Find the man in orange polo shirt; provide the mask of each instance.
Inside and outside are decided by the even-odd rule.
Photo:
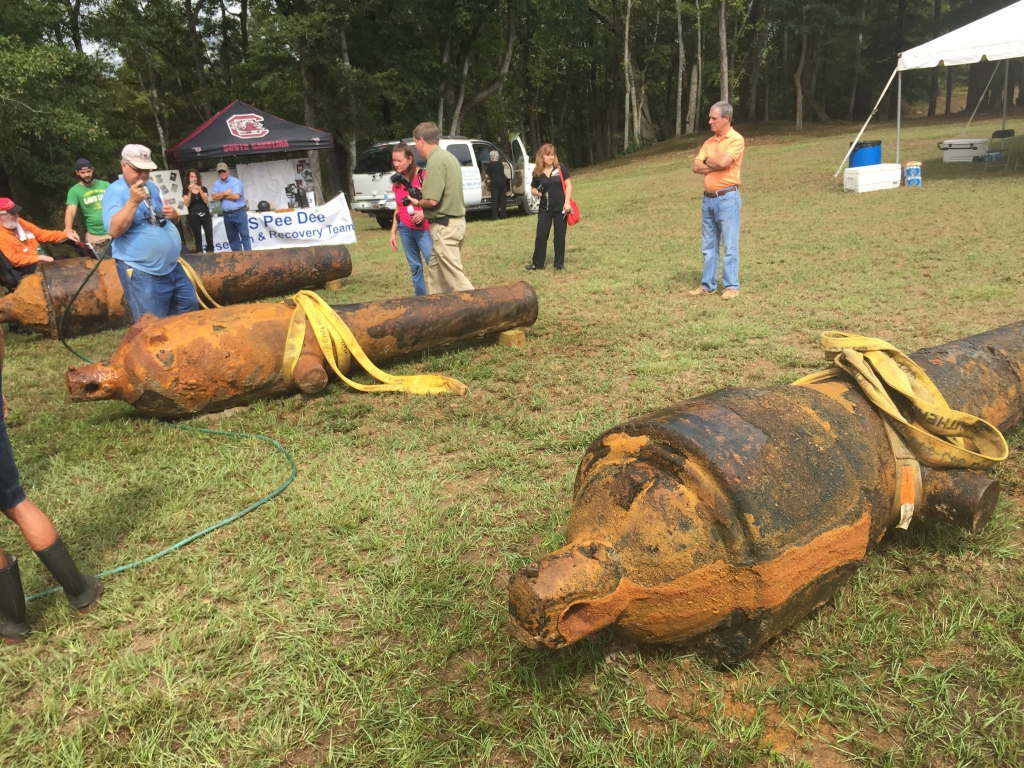
[[[36,264],[41,261],[54,261],[51,257],[38,252],[39,244],[60,242],[69,239],[79,243],[79,236],[73,231],[68,235],[64,231],[46,230],[18,217],[22,208],[9,198],[0,198],[0,250],[15,269],[24,276],[35,271]]]
[[[733,107],[728,102],[717,102],[709,110],[709,124],[714,135],[703,144],[694,162],[693,173],[704,176],[704,196],[702,210],[702,248],[704,263],[701,286],[689,291],[689,295],[697,297],[716,293],[720,241],[724,247],[724,256],[722,264],[723,300],[730,300],[739,296],[739,257],[741,164],[745,146],[744,139],[732,126]]]

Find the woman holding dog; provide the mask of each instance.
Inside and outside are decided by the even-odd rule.
[[[568,169],[559,163],[554,145],[545,143],[538,150],[531,185],[531,194],[540,198],[535,245],[532,263],[526,266],[526,270],[544,270],[548,237],[553,223],[554,227],[554,268],[561,271],[564,267],[565,241],[568,215],[571,207],[572,185]]]

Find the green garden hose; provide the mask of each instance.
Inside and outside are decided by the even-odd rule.
[[[100,579],[126,571],[156,560],[180,549],[208,534],[234,522],[278,496],[291,484],[297,474],[297,467],[291,455],[278,441],[264,435],[206,428],[162,422],[165,426],[176,429],[218,435],[259,440],[271,444],[283,455],[290,465],[290,472],[287,478],[273,491],[242,510],[190,535],[158,552],[135,561],[96,574]],[[63,335],[63,326],[65,317],[76,299],[96,270],[104,257],[100,257],[72,297],[62,314],[58,326],[58,337],[62,344],[74,355],[88,363],[93,362],[69,346]],[[62,590],[60,586],[31,595],[26,598],[26,602],[41,598]]]

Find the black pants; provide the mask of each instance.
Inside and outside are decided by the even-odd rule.
[[[212,217],[209,213],[201,217],[189,214],[187,218],[194,238],[196,253],[203,252],[202,242],[200,236],[201,232],[205,233],[206,243],[205,251],[208,253],[214,253]]]
[[[538,212],[537,229],[533,259],[533,265],[539,269],[544,268],[547,246],[547,242],[552,223],[554,223],[554,268],[559,269],[564,267],[565,245],[565,240],[567,225],[567,217],[559,210],[555,211],[541,210]]]
[[[492,183],[491,193],[492,195],[492,220],[506,219],[507,197],[507,191],[504,185],[496,188]]]

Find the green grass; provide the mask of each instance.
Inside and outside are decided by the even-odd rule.
[[[887,766],[1007,766],[1024,764],[1023,434],[1011,434],[1011,460],[999,470],[1004,498],[990,526],[975,539],[946,526],[893,537],[834,599],[749,661],[723,672],[678,649],[619,647],[606,632],[559,653],[526,651],[505,631],[507,578],[515,570],[563,543],[576,464],[593,437],[627,417],[720,387],[788,382],[821,366],[820,331],[842,329],[883,337],[908,351],[1020,320],[1024,301],[1020,232],[1024,176],[942,164],[934,142],[960,133],[960,124],[912,121],[904,132],[903,159],[923,159],[924,187],[860,195],[841,193],[831,176],[854,132],[845,124],[798,136],[772,125],[749,137],[745,161],[740,300],[690,299],[684,293],[699,282],[700,182],[688,171],[698,138],[679,139],[574,177],[585,220],[570,232],[566,272],[524,273],[532,248],[533,218],[471,219],[463,262],[478,287],[530,278],[540,297],[540,318],[525,349],[474,346],[389,368],[394,372],[442,371],[467,383],[466,398],[358,394],[334,383],[323,395],[262,402],[208,426],[267,434],[289,447],[301,470],[287,493],[239,522],[159,562],[110,579],[99,609],[82,618],[55,596],[29,605],[35,635],[22,646],[0,649],[0,765],[365,766]],[[52,515],[82,566],[96,572],[144,556],[252,502],[287,476],[286,463],[267,445],[180,432],[137,417],[122,403],[65,403],[62,370],[74,361],[54,340],[9,338],[5,388],[11,406],[10,429],[26,490]],[[353,277],[328,300],[362,301],[411,293],[407,267],[372,220],[359,218]],[[12,525],[2,524],[0,546],[21,556],[27,592],[50,584]],[[90,358],[110,355],[121,334],[110,332],[75,342]],[[892,125],[869,130],[892,155]],[[976,135],[989,135],[998,123],[983,121]]]

